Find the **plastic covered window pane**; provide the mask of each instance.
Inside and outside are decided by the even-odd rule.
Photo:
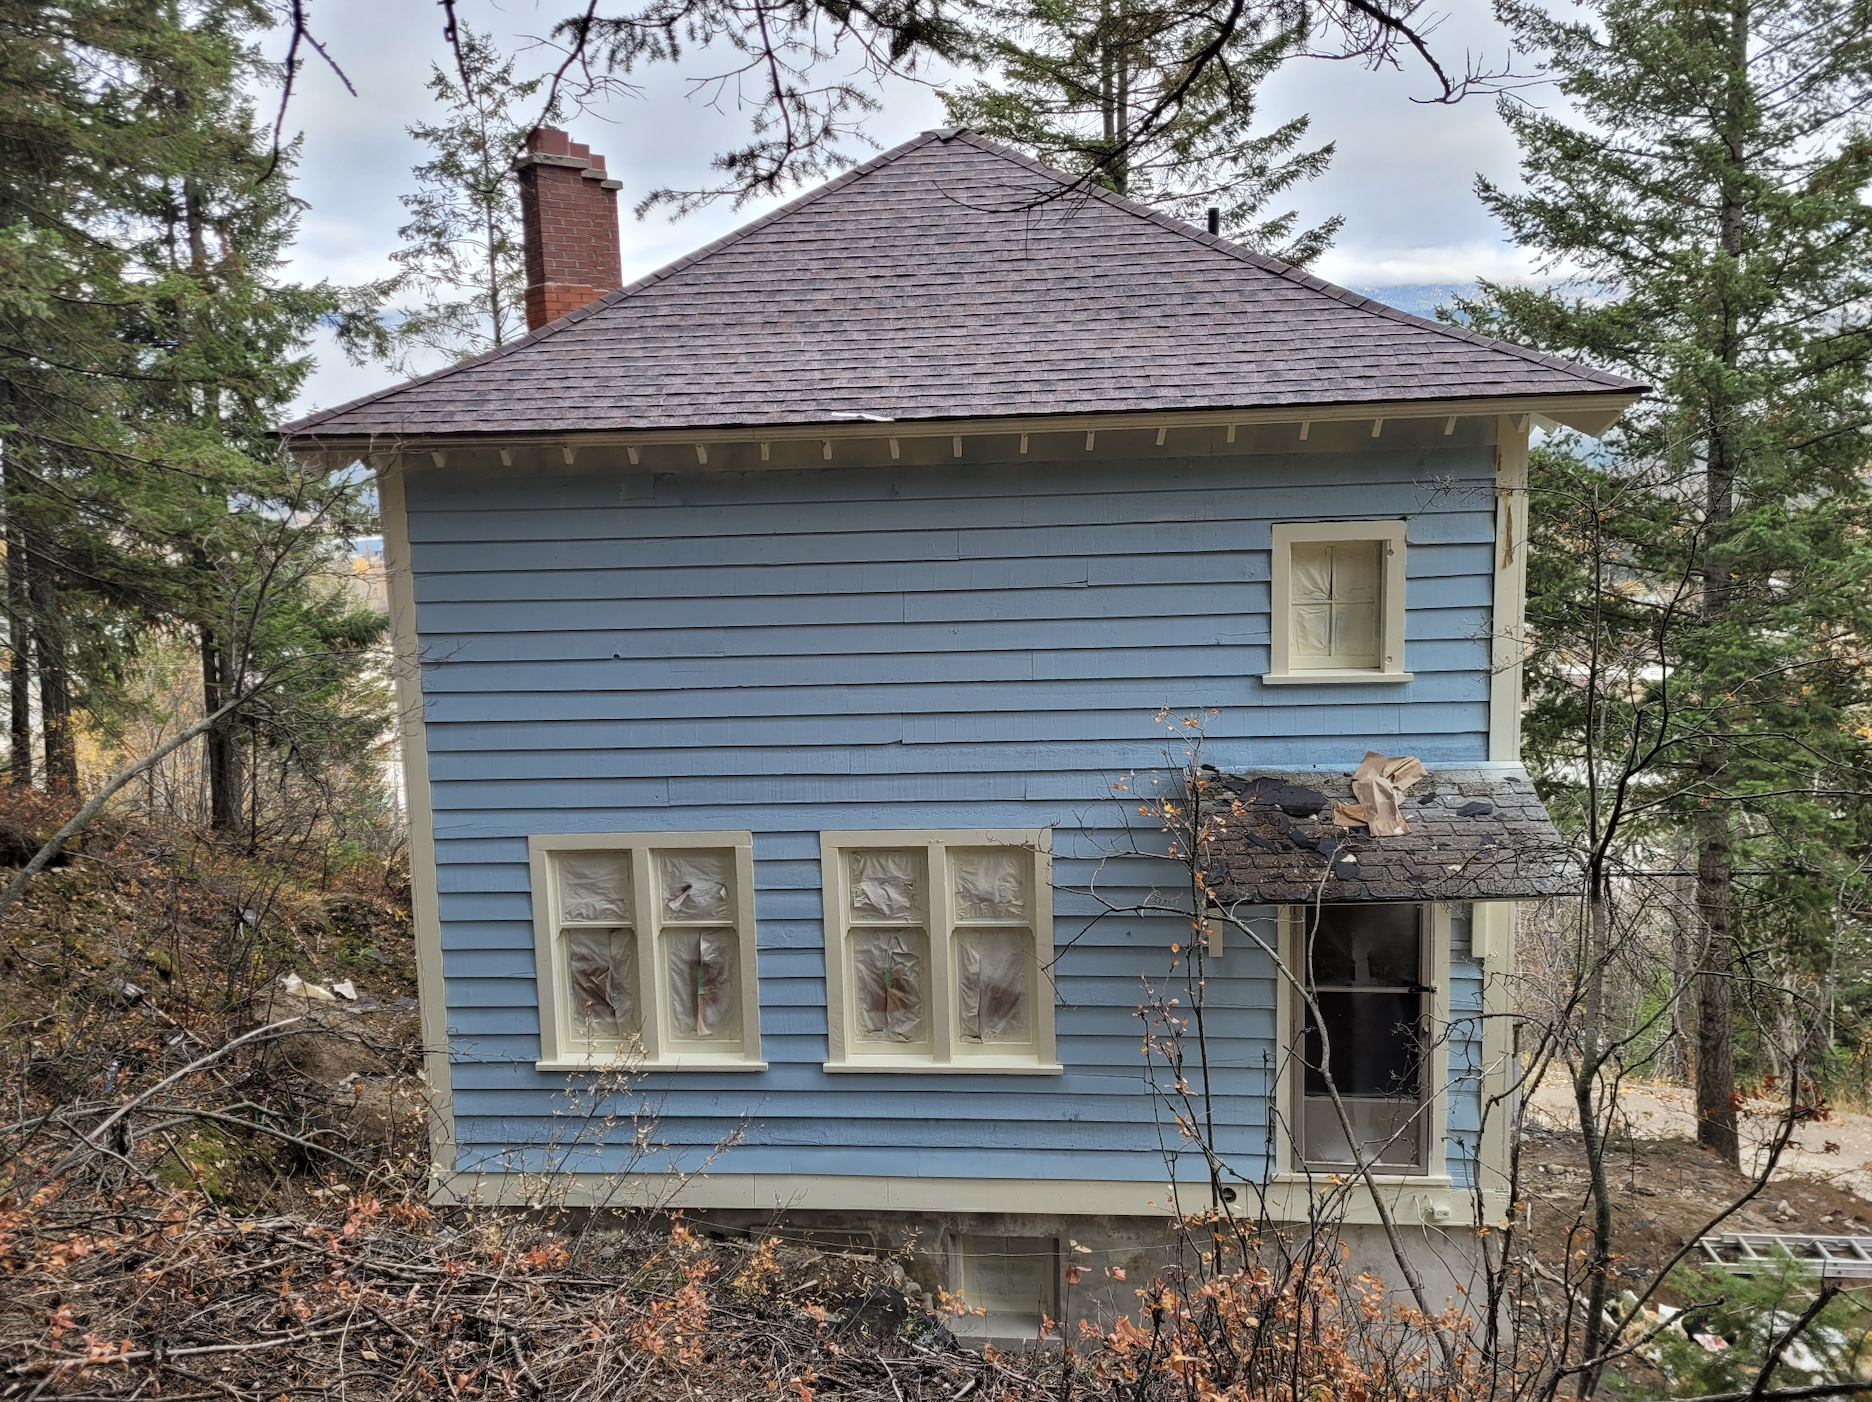
[[[921,913],[923,854],[909,851],[861,850],[848,853],[848,874],[852,912],[856,919],[893,920]]]
[[[1027,918],[1027,888],[1032,867],[1032,854],[1024,849],[962,849],[951,854],[955,894],[955,914],[959,919],[1021,921]]]
[[[1322,663],[1332,658],[1332,607],[1328,604],[1295,605],[1292,612],[1291,648],[1295,657]]]
[[[563,851],[556,856],[562,922],[582,924],[634,924],[629,851]]]
[[[1346,664],[1375,665],[1378,651],[1378,606],[1374,603],[1335,604],[1332,609],[1332,650],[1334,657]]]
[[[1332,598],[1335,603],[1374,602],[1378,599],[1382,545],[1378,542],[1358,542],[1332,545]]]
[[[1329,544],[1297,542],[1291,545],[1289,567],[1291,599],[1295,603],[1310,602],[1327,603],[1332,599],[1333,547]]]
[[[689,1040],[738,1041],[736,956],[737,938],[732,930],[679,930],[665,933],[670,1020],[675,1036]]]
[[[724,921],[733,919],[730,896],[732,877],[732,854],[725,852],[657,853],[664,919],[684,921]]]
[[[1030,937],[1026,931],[1002,930],[968,930],[956,935],[957,989],[961,1031],[964,1040],[982,1044],[1031,1042]]]
[[[921,931],[901,930],[857,930],[851,936],[858,1036],[865,1040],[903,1044],[928,1042],[929,1036],[927,1017],[927,943]]]
[[[635,940],[631,930],[616,927],[608,929],[579,929],[566,931],[563,937],[572,1017],[578,1038],[588,1043],[621,1041],[638,1033]]]

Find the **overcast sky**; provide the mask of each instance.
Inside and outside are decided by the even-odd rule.
[[[1468,282],[1479,276],[1513,277],[1529,270],[1474,198],[1476,173],[1513,184],[1515,151],[1487,96],[1447,106],[1414,102],[1434,90],[1421,68],[1374,72],[1353,64],[1304,59],[1289,64],[1263,91],[1260,111],[1267,127],[1308,112],[1316,138],[1338,144],[1331,170],[1292,199],[1308,222],[1339,212],[1348,219],[1336,245],[1315,268],[1324,277],[1356,287]],[[404,130],[433,111],[423,84],[433,62],[447,62],[438,6],[429,0],[312,0],[315,30],[358,89],[354,98],[316,60],[304,71],[288,124],[305,135],[295,192],[308,204],[290,275],[307,280],[360,281],[385,274],[404,212],[398,202],[424,149]],[[619,206],[626,210],[651,188],[705,184],[711,156],[745,138],[747,113],[691,96],[690,79],[715,71],[704,54],[690,64],[646,74],[641,96],[621,97],[568,123],[575,139],[590,143],[624,184]],[[623,217],[623,262],[627,282],[756,217],[770,205],[731,208],[725,203],[677,221]],[[547,65],[547,51],[529,45],[569,11],[567,0],[457,0],[463,20],[520,52],[524,71]],[[1471,52],[1499,65],[1507,42],[1483,0],[1450,0],[1434,35],[1440,59],[1457,70]],[[891,85],[868,130],[885,147],[943,122],[943,108],[930,88],[907,82]],[[390,382],[381,367],[350,367],[330,344],[319,346],[319,366],[298,407],[327,407]]]

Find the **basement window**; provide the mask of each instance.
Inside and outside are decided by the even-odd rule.
[[[1409,680],[1404,670],[1405,526],[1402,521],[1282,523],[1273,526],[1270,568],[1270,665],[1263,682],[1281,683]]]
[[[731,833],[541,835],[530,839],[541,1032],[540,1069],[619,1065],[663,1069],[694,1067],[760,1068],[752,899],[751,834]]]
[[[828,1007],[828,1070],[1055,1071],[1050,987],[1044,972],[1052,957],[1049,833],[1042,831],[825,833],[821,835]]]
[[[1057,1242],[1050,1238],[991,1235],[965,1235],[958,1238],[959,1282],[964,1300],[971,1309],[985,1309],[989,1323],[997,1319],[1037,1322],[1059,1318],[1059,1263]]]

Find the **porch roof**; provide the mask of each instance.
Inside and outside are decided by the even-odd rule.
[[[1333,822],[1332,803],[1353,804],[1352,771],[1266,771],[1218,775],[1220,792],[1211,797],[1205,860],[1208,883],[1224,903],[1456,901],[1542,898],[1572,894],[1579,889],[1579,871],[1526,773],[1518,767],[1451,767],[1432,769],[1409,789],[1400,808],[1411,831],[1384,837]]]

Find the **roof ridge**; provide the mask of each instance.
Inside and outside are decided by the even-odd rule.
[[[1347,289],[1273,257],[1261,254],[1085,180],[1073,178],[1019,151],[966,128],[953,129],[942,140],[958,140],[1054,179],[1065,189],[1078,188],[1112,206],[1313,291],[1320,292],[1348,306],[1475,345],[1511,354],[1518,358],[1611,388],[1628,389],[1642,388],[1642,384],[1567,358],[1554,356],[1461,327],[1412,314]]]
[[[945,142],[964,132],[960,128],[925,132],[883,152],[757,218],[615,290],[609,292],[511,342],[422,375],[315,412],[281,426],[274,432],[282,436],[311,432],[322,421],[419,385],[440,381],[462,371],[499,360],[588,319],[603,307],[610,307],[689,268],[701,260],[772,225],[931,142]]]

